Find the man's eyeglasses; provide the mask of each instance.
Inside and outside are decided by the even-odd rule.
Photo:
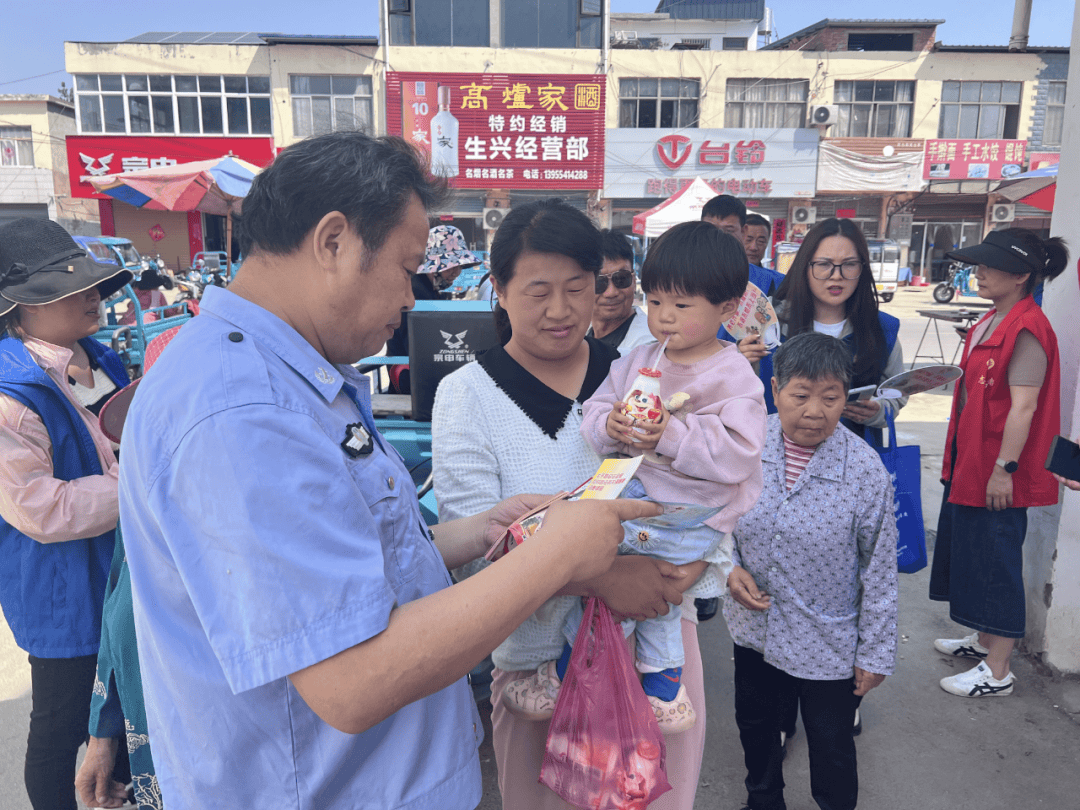
[[[813,277],[818,280],[828,280],[833,274],[834,269],[839,268],[842,278],[849,280],[857,279],[862,272],[863,264],[858,260],[849,260],[839,264],[834,263],[828,260],[813,260],[809,264]]]
[[[598,274],[595,283],[595,293],[599,295],[603,294],[607,289],[609,281],[618,289],[627,289],[635,282],[635,276],[633,272],[626,270],[621,270],[609,275]]]

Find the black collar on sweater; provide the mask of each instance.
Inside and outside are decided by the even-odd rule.
[[[574,405],[574,401],[549,388],[532,375],[507,353],[504,347],[498,345],[477,356],[478,363],[502,391],[547,435],[553,439],[565,423],[566,418]],[[586,340],[590,349],[589,363],[583,384],[576,401],[581,404],[593,394],[607,376],[611,363],[620,356],[618,352],[590,336]]]

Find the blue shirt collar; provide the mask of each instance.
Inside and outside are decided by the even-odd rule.
[[[263,344],[308,382],[328,402],[332,402],[340,391],[344,380],[343,372],[319,353],[313,346],[290,325],[264,308],[226,289],[211,286],[206,289],[201,302],[201,312],[209,314],[237,327],[241,331]]]

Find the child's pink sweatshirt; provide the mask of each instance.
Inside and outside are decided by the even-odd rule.
[[[732,531],[738,519],[754,505],[763,487],[761,456],[765,435],[766,412],[761,381],[735,345],[726,342],[721,350],[707,358],[688,365],[671,362],[664,356],[659,361],[661,396],[666,404],[677,391],[691,396],[682,417],[673,415],[654,452],[672,462],[669,466],[644,460],[636,475],[652,500],[725,507],[706,524],[720,532]],[[623,400],[642,367],[652,365],[660,348],[655,343],[637,347],[611,365],[607,379],[584,405],[581,433],[587,443],[600,455],[641,455],[637,448],[608,437],[605,425],[613,403]]]

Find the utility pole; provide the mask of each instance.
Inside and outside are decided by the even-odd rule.
[[[1015,7],[1011,34],[1008,46],[1009,51],[1023,51],[1027,49],[1029,37],[1030,21],[1032,6],[1032,0],[1015,0]]]

